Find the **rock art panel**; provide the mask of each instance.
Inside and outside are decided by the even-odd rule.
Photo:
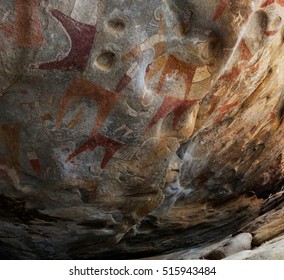
[[[68,54],[62,59],[57,61],[43,62],[33,66],[35,68],[45,70],[51,70],[56,69],[64,71],[78,71],[83,72],[86,67],[95,36],[96,32],[96,27],[91,25],[84,24],[77,21],[59,11],[60,10],[53,9],[51,12],[52,16],[56,18],[60,22],[67,33],[70,39],[70,50]]]
[[[284,174],[282,166],[284,141],[283,102],[283,32],[284,1],[258,0],[193,0],[151,1],[151,10],[145,0],[61,1],[9,0],[2,2],[0,11],[0,230],[5,234],[0,236],[0,257],[5,258],[132,258],[146,257],[219,240],[237,232],[258,217],[267,196],[281,190]],[[225,257],[238,251],[233,240],[227,249],[219,246],[211,257]],[[245,248],[249,248],[251,240],[249,232],[238,244],[245,239]]]
[[[30,0],[26,1],[15,0],[14,5],[15,21],[12,23],[5,23],[5,22],[0,25],[0,29],[4,31],[7,37],[14,37],[16,41],[17,46],[20,48],[31,48],[40,46],[44,44],[44,35],[40,15],[40,11],[38,1],[34,0]]]

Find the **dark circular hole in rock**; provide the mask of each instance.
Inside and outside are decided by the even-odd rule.
[[[118,18],[115,18],[108,21],[108,23],[109,27],[115,31],[120,32],[124,31],[125,27],[125,24],[123,20]]]
[[[97,58],[95,63],[98,68],[103,71],[107,71],[111,69],[113,66],[115,62],[115,55],[114,53],[110,51],[106,51],[106,52],[101,53]]]

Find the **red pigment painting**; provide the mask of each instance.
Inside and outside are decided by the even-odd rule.
[[[82,72],[85,70],[92,47],[96,32],[96,26],[89,25],[76,21],[70,17],[55,9],[50,12],[62,25],[68,34],[71,41],[70,44],[71,44],[69,53],[62,60],[39,63],[38,65],[33,65],[33,68],[36,68],[44,70],[54,70],[54,69],[66,71],[78,71]]]
[[[15,12],[15,24],[5,24],[0,25],[1,29],[5,32],[8,37],[12,36],[16,38],[16,43],[19,48],[31,48],[39,46],[44,43],[44,36],[41,24],[39,9],[39,1],[35,0],[14,0]]]
[[[88,98],[96,102],[98,107],[97,112],[96,122],[91,135],[95,135],[97,131],[103,124],[105,120],[111,112],[115,107],[120,97],[117,93],[112,92],[100,86],[89,81],[83,79],[78,76],[73,83],[68,87],[61,100],[57,114],[56,121],[56,126],[58,130],[64,117],[64,115],[66,110],[68,106],[71,101],[75,101],[81,98]]]
[[[175,97],[169,96],[165,96],[162,104],[156,113],[151,120],[150,123],[146,129],[146,131],[150,129],[159,122],[159,120],[163,119],[173,112],[174,116],[173,123],[173,129],[175,129],[181,117],[187,109],[196,104],[199,100],[182,100]]]
[[[101,164],[101,168],[104,169],[109,161],[113,156],[116,152],[124,146],[124,144],[117,141],[104,136],[100,134],[98,134],[93,137],[90,138],[86,143],[81,146],[67,158],[66,162],[69,162],[74,158],[83,152],[89,150],[94,150],[99,146],[105,148],[105,154],[102,160]]]
[[[261,8],[263,8],[272,4],[276,3],[284,7],[284,0],[268,0],[264,2],[261,6]]]
[[[214,15],[213,20],[213,21],[217,21],[222,15],[226,8],[229,4],[229,0],[221,0],[219,5]]]

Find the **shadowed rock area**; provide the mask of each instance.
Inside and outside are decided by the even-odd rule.
[[[0,259],[136,259],[140,258],[171,259],[284,259],[283,251],[284,215],[283,209],[284,163],[284,2],[259,0],[152,0],[150,9],[147,0],[70,0],[66,1],[44,0],[6,0],[0,6]]]

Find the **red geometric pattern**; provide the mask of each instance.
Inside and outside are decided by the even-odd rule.
[[[284,7],[284,0],[268,0],[264,2],[261,6],[261,8],[263,8],[272,4],[276,3]]]
[[[63,27],[69,35],[71,42],[70,50],[66,57],[61,60],[39,63],[38,65],[34,65],[33,68],[45,70],[51,70],[76,71],[76,70],[82,72],[84,71],[87,65],[89,56],[93,46],[93,42],[95,37],[96,31],[96,27],[91,25],[86,24],[76,21],[70,17],[55,9],[50,12],[58,21],[60,21]]]
[[[162,119],[163,119],[173,112],[173,129],[175,129],[177,125],[179,120],[186,110],[197,103],[200,100],[183,100],[175,97],[169,96],[165,96],[162,104],[156,113],[152,118],[150,123],[146,129],[146,131],[150,129]]]
[[[214,15],[213,20],[213,21],[217,21],[222,15],[226,8],[229,4],[229,0],[221,0],[219,5]]]
[[[104,136],[100,134],[98,134],[93,137],[92,137],[84,144],[77,149],[67,158],[66,162],[70,162],[70,161],[81,153],[87,150],[95,150],[98,146],[105,148],[105,154],[102,160],[101,164],[101,168],[104,169],[109,161],[113,156],[116,152],[124,146],[124,144],[117,141]]]
[[[97,113],[96,122],[91,135],[95,135],[97,131],[103,124],[105,120],[116,105],[120,97],[117,93],[112,92],[98,85],[84,79],[77,77],[73,83],[68,87],[63,96],[60,103],[57,115],[56,122],[56,127],[58,130],[62,121],[66,110],[68,106],[71,101],[76,100],[83,98],[88,98],[95,101],[97,104]]]

